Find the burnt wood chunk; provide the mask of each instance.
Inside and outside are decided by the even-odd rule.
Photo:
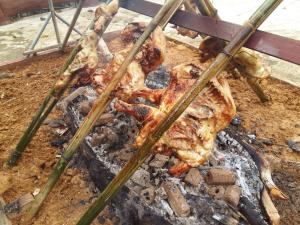
[[[185,217],[189,216],[190,212],[190,207],[178,187],[173,183],[169,182],[165,182],[163,185],[163,187],[166,192],[168,196],[168,201],[171,207],[176,214],[181,217]]]
[[[226,189],[224,197],[224,200],[233,206],[237,207],[238,204],[240,199],[241,191],[240,187],[239,187],[235,185],[231,185],[233,186],[228,186]]]
[[[196,186],[200,185],[200,184],[203,180],[203,179],[202,175],[201,175],[199,170],[195,168],[191,168],[186,176],[184,181],[187,183],[192,184],[190,185]]]
[[[154,159],[150,162],[149,166],[157,168],[162,168],[166,163],[167,162],[169,161],[169,156],[164,155],[160,154],[156,154]]]
[[[221,185],[231,185],[235,184],[236,178],[235,174],[232,171],[224,169],[218,168],[213,168],[209,170],[206,177],[206,181],[208,184]]]

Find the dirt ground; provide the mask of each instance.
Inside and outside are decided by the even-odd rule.
[[[268,144],[258,150],[263,153],[294,161],[300,162],[300,154],[292,151],[286,144],[286,140],[300,135],[300,89],[271,78],[263,82],[263,87],[273,100],[269,103],[261,104],[256,96],[243,81],[231,79],[229,81],[238,110],[238,116],[242,119],[242,123],[250,134],[255,134],[258,140]],[[0,164],[1,166],[16,144],[38,107],[56,79],[57,71],[65,60],[66,54],[58,57],[46,57],[33,63],[7,70],[0,71],[12,73],[13,77],[0,79]],[[39,225],[70,225],[76,223],[95,197],[96,193],[95,189],[91,183],[85,169],[72,167],[66,171],[50,195],[32,224]],[[41,188],[58,159],[59,148],[53,147],[49,144],[55,137],[53,128],[43,125],[28,147],[17,166],[5,174],[11,181],[9,186],[2,196],[8,203],[27,193],[31,193],[37,188]],[[284,202],[275,202],[279,212],[282,216],[282,224],[292,225],[300,224],[300,176],[288,174],[284,171],[275,171],[275,180],[291,200]],[[183,62],[197,58],[197,52],[182,45],[177,45],[173,42],[169,42],[166,64],[169,68]],[[58,118],[60,114],[59,110],[54,110],[49,118]],[[109,44],[115,49],[122,47],[115,41]],[[17,217],[12,224],[22,224]],[[92,224],[101,224],[97,220]]]

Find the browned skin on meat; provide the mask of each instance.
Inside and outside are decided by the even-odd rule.
[[[234,102],[232,98],[228,84],[222,77],[212,79],[202,92],[173,125],[163,136],[155,148],[155,152],[163,152],[166,148],[171,150],[184,162],[177,167],[171,168],[170,172],[176,175],[180,174],[190,166],[195,167],[204,163],[212,150],[216,134],[227,126],[235,115],[236,111]],[[120,100],[116,101],[116,110],[126,112],[143,122],[143,126],[136,140],[136,147],[140,146],[145,140],[149,133],[151,133],[177,100],[186,92],[201,75],[202,69],[198,66],[189,63],[180,65],[174,68],[171,72],[171,80],[169,85],[162,96],[157,108],[152,107],[141,104],[131,104],[125,103]]]
[[[153,91],[144,85],[145,78],[147,77],[148,73],[156,69],[164,60],[166,52],[166,40],[161,28],[157,27],[142,47],[135,60],[127,67],[127,72],[121,81],[115,92],[117,98],[130,103],[131,98],[139,97],[145,93],[148,93],[151,98],[156,103],[160,97],[155,93],[151,94]],[[114,74],[118,71],[118,69],[124,60],[126,55],[130,49],[130,43],[129,47],[121,52],[117,53],[109,64],[101,71],[97,71],[93,76],[93,84],[98,93],[101,93],[112,79]],[[134,42],[142,33],[146,26],[146,23],[134,23],[129,25],[122,31],[122,39],[127,42]]]
[[[166,41],[161,28],[157,28],[143,46],[141,51],[136,58],[129,66],[126,74],[117,88],[115,94],[116,98],[115,105],[116,110],[122,112],[126,112],[142,122],[142,127],[135,143],[136,147],[140,146],[146,138],[155,128],[174,104],[195,82],[199,77],[204,69],[204,65],[197,62],[179,65],[172,69],[171,73],[170,82],[167,88],[163,89],[155,90],[147,88],[144,83],[146,77],[149,72],[155,70],[164,60],[166,48]],[[216,134],[227,126],[235,114],[235,106],[226,80],[222,78],[224,74],[217,78],[212,79],[202,92],[173,125],[163,136],[156,145],[154,151],[157,152],[172,152],[178,156],[182,163],[170,169],[171,174],[179,175],[190,167],[195,167],[204,163],[212,150]],[[113,60],[102,70],[96,73],[93,77],[93,83],[97,91],[101,93],[117,71],[123,61],[128,50],[124,50],[114,56]],[[145,25],[141,23],[135,23],[126,27],[122,33],[124,41],[134,42],[136,38],[143,30]],[[154,103],[157,107],[153,107],[143,104],[131,104],[131,100],[137,97],[142,97]]]

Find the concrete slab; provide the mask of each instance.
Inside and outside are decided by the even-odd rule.
[[[14,59],[20,57],[32,40],[36,33],[43,24],[47,14],[40,14],[33,16],[27,17],[8,25],[0,26],[0,62]],[[300,0],[285,0],[265,22],[260,29],[265,31],[300,40],[300,16],[298,15],[300,10]],[[212,0],[215,7],[219,9],[219,13],[222,19],[228,21],[241,24],[262,4],[263,0]],[[269,56],[264,55],[263,57],[272,69],[272,76],[283,80],[295,85],[300,86],[300,66],[285,62]],[[135,21],[149,21],[150,18],[121,8],[109,27],[107,31],[113,31],[122,29],[127,23]],[[56,40],[52,23],[50,21],[36,48],[44,47],[56,44]],[[83,31],[87,26],[93,17],[93,11],[96,7],[92,7],[83,9],[76,26],[79,30]],[[177,34],[176,30],[168,26],[165,32],[174,38],[193,45],[198,46],[201,38],[191,39]],[[76,9],[63,9],[59,13],[66,21],[71,21]],[[62,40],[68,28],[59,21],[60,33]],[[79,38],[79,35],[73,32],[69,40],[75,40]],[[161,3],[165,0],[150,0],[153,2]]]

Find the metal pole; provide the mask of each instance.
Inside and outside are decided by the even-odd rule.
[[[61,44],[60,35],[59,37],[59,32],[56,19],[55,14],[55,12],[52,0],[48,0],[49,7],[51,14],[54,27],[57,40],[58,44]]]
[[[43,25],[34,39],[31,43],[31,44],[28,49],[28,51],[29,51],[33,50],[40,38],[45,29],[51,18],[51,13],[49,13]]]
[[[23,55],[29,55],[44,51],[53,49],[58,48],[62,45],[58,44],[56,45],[48,46],[43,48],[37,49],[28,50],[23,53]]]
[[[63,51],[67,43],[72,31],[79,16],[81,12],[83,5],[85,1],[86,0],[80,0],[77,8],[73,18],[70,25],[69,30],[68,30],[63,42],[62,46],[61,47],[61,48]]]
[[[57,12],[55,12],[55,16],[62,22],[69,27],[71,26],[68,22],[61,17]],[[79,30],[74,27],[73,26],[73,30],[78,34],[82,36],[82,34]]]

